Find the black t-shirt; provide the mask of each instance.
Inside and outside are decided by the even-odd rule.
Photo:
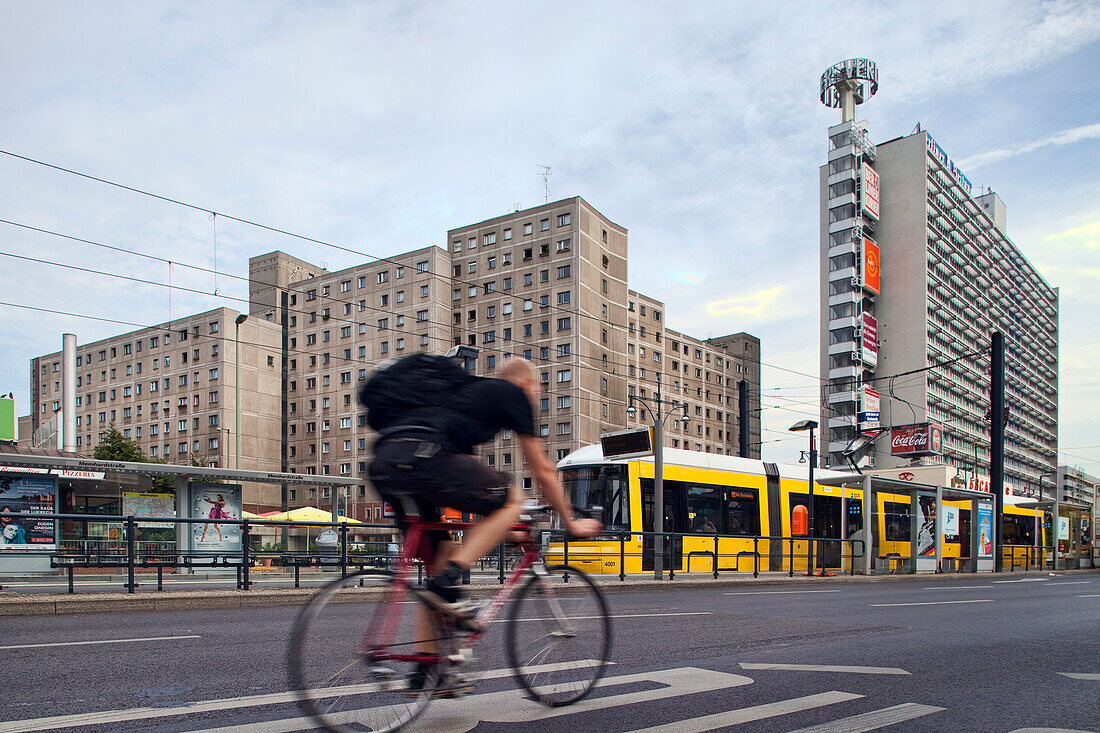
[[[456,450],[465,453],[472,453],[475,446],[490,440],[501,430],[510,430],[519,435],[534,435],[534,419],[531,405],[525,392],[518,386],[505,380],[492,378],[479,378],[456,390],[447,400],[447,406],[432,423],[442,430],[453,443]]]

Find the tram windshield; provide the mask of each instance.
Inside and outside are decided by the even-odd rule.
[[[572,504],[582,508],[600,506],[604,508],[602,521],[606,529],[629,531],[629,508],[625,465],[604,465],[602,466],[573,467],[562,470],[564,486]]]

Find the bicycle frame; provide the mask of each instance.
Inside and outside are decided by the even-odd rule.
[[[357,651],[377,661],[390,660],[436,665],[441,659],[438,649],[434,652],[397,653],[387,650],[395,637],[400,619],[400,605],[406,597],[409,587],[413,564],[416,558],[415,551],[424,532],[461,530],[473,526],[469,523],[429,522],[410,516],[404,534],[404,541],[393,583],[384,601],[384,611],[374,613]],[[542,549],[530,524],[518,523],[511,527],[510,532],[523,532],[523,539],[517,542],[524,550],[524,554],[503,585],[475,618],[479,631],[468,633],[462,646],[468,649],[475,645],[517,587],[526,573],[530,570],[545,583],[549,578],[542,556]],[[565,628],[564,619],[556,600],[551,600],[550,606],[555,616]],[[378,623],[384,624],[381,633],[376,633]]]

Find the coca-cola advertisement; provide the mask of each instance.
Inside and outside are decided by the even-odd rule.
[[[943,432],[942,424],[934,423],[917,423],[892,428],[890,452],[895,456],[916,456],[942,454]]]

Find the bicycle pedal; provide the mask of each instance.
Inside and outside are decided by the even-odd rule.
[[[447,656],[447,661],[454,665],[461,665],[466,664],[474,660],[475,656],[473,648],[464,646],[460,648],[454,653]]]

